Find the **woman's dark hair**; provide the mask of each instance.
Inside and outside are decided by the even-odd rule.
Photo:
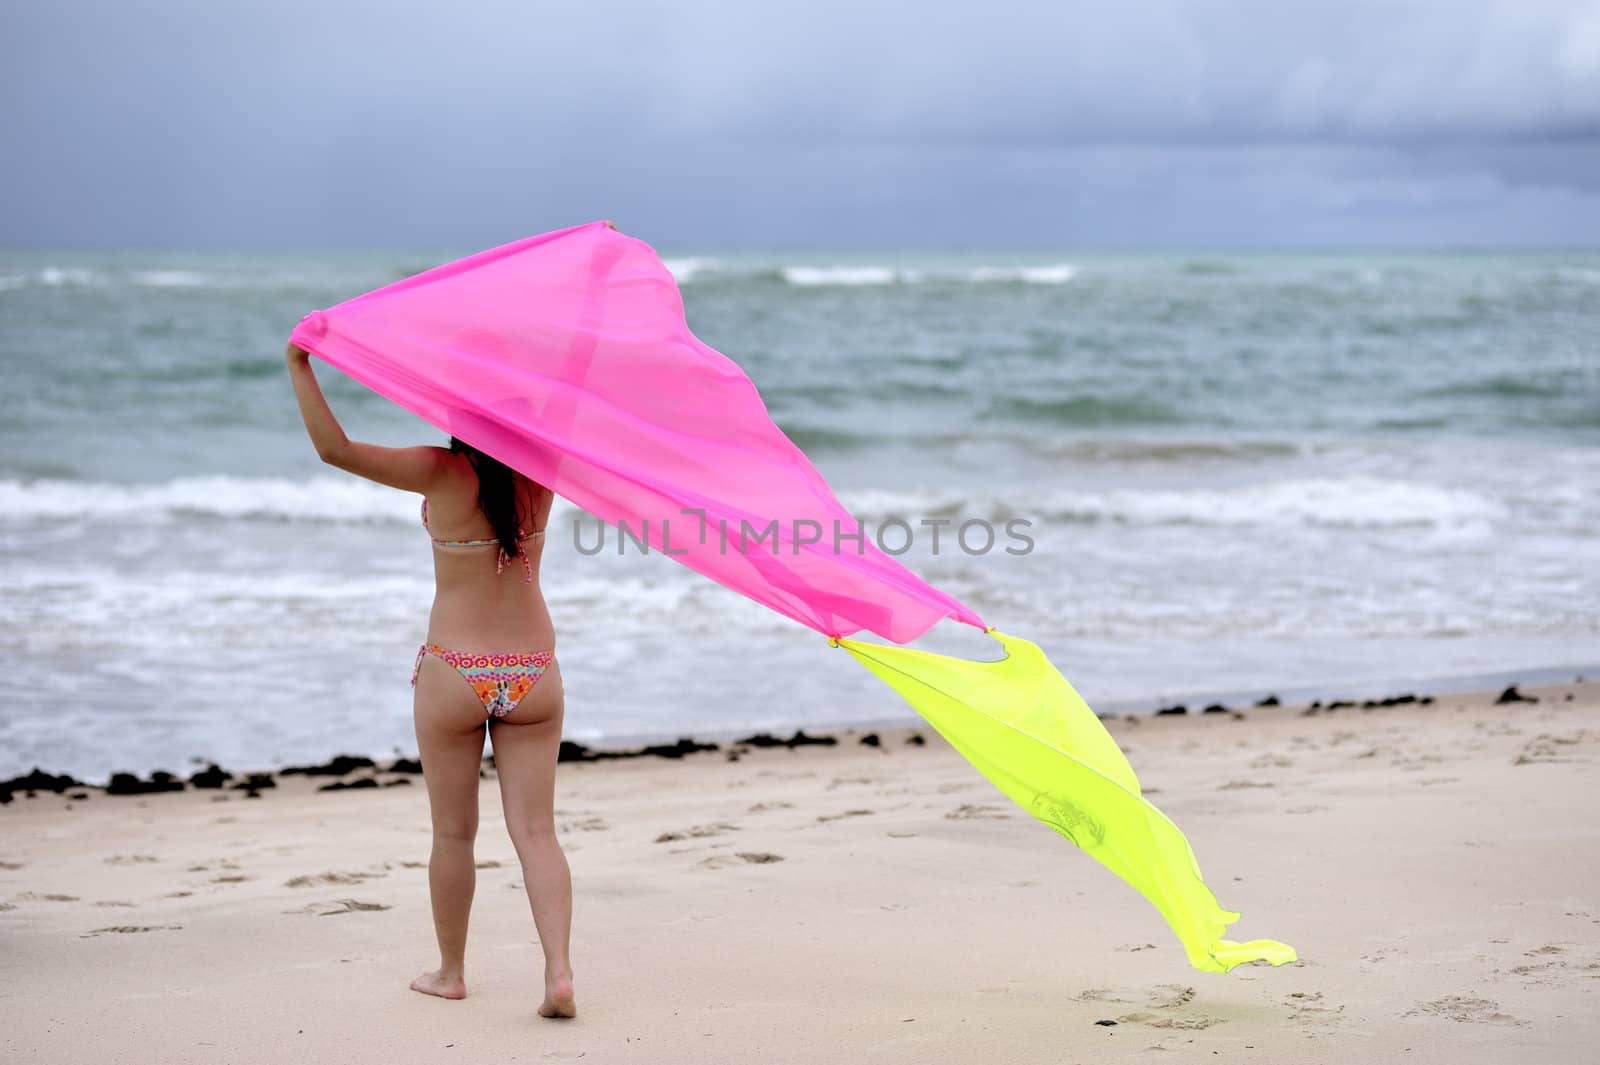
[[[515,557],[521,549],[518,540],[524,517],[520,504],[515,472],[504,464],[452,435],[449,449],[452,453],[465,455],[477,475],[479,484],[478,500],[480,508],[491,523],[496,538],[507,555]]]

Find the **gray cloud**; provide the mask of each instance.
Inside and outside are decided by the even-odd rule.
[[[0,78],[10,104],[0,121],[9,164],[0,175],[0,239],[15,243],[470,245],[594,217],[614,217],[652,239],[677,245],[896,243],[1523,243],[1600,241],[1600,2],[1198,0],[1112,7],[1034,2],[770,5],[682,1],[671,8],[621,2],[408,4],[151,2],[66,5],[16,0],[0,16]]]

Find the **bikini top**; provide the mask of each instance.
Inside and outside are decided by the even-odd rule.
[[[449,548],[463,548],[489,546],[495,546],[500,548],[497,559],[497,574],[501,573],[511,559],[497,538],[455,540],[443,539],[432,536],[427,524],[427,501],[424,497],[421,509],[421,518],[425,531],[428,531],[433,544],[438,547]],[[517,554],[523,561],[525,572],[525,582],[532,583],[533,579],[530,557],[521,548],[521,543],[544,536],[544,530],[536,530],[524,533],[519,529],[517,542],[519,546]]]

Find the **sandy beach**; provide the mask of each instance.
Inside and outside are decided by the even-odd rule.
[[[538,1020],[540,958],[516,860],[503,832],[492,769],[484,773],[478,887],[465,1002],[423,998],[406,984],[434,960],[426,887],[429,828],[420,776],[360,769],[342,779],[408,780],[410,785],[317,791],[333,777],[282,776],[257,798],[229,789],[122,797],[77,788],[16,798],[0,810],[0,944],[4,1058],[18,1062],[547,1061],[651,1062],[1105,1062],[1157,1060],[1560,1062],[1589,1060],[1600,1035],[1600,829],[1594,814],[1600,683],[1523,688],[1539,701],[1494,705],[1496,694],[1438,695],[1431,704],[1329,710],[1287,706],[1109,721],[1153,799],[1185,830],[1220,901],[1243,912],[1235,938],[1278,937],[1298,948],[1298,964],[1197,974],[1154,910],[1132,890],[1009,803],[931,731],[838,734],[836,744],[753,748],[561,766],[559,824],[575,875],[578,1020]]]

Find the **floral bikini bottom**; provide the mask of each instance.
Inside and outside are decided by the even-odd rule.
[[[424,655],[432,654],[451,666],[464,678],[481,700],[489,717],[502,718],[511,712],[529,692],[554,660],[554,650],[525,653],[516,652],[500,653],[463,652],[425,643],[419,648],[410,683],[415,687]]]

